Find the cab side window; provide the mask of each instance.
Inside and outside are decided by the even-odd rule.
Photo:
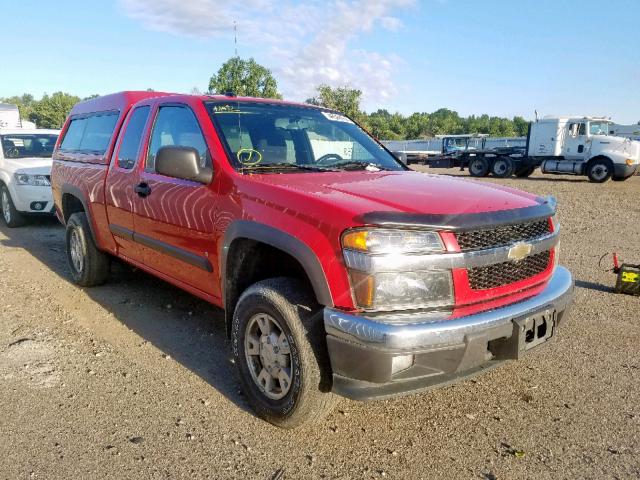
[[[585,123],[582,123],[578,124],[578,135],[586,135],[586,125]]]
[[[126,128],[118,154],[117,163],[118,167],[125,169],[132,169],[136,163],[145,125],[149,114],[150,106],[142,106],[136,108],[132,114]]]
[[[200,156],[200,167],[211,167],[211,161],[207,146],[199,125],[195,116],[191,109],[185,106],[176,106],[173,105],[160,107],[159,111],[156,118],[150,140],[148,153],[146,161],[145,170],[155,172],[155,160],[158,150],[165,146],[180,146],[191,147],[197,150]]]

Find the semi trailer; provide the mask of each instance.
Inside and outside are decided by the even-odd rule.
[[[447,138],[443,139],[443,151],[441,155],[429,158],[427,164],[433,168],[453,168],[468,169],[470,176],[483,177],[490,174],[502,178],[514,175],[518,177],[528,177],[539,167],[543,173],[554,174],[586,175],[591,182],[602,183],[610,179],[622,181],[632,176],[636,171],[640,162],[640,142],[623,137],[611,134],[611,121],[603,117],[564,117],[548,116],[530,123],[525,145],[491,148],[477,148],[476,144],[467,140],[466,144],[461,141],[465,138],[472,139],[471,135],[465,137],[457,136],[456,140],[460,148],[448,150],[444,148]]]

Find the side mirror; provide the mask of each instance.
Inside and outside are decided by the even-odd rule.
[[[164,146],[157,151],[155,162],[156,172],[163,175],[176,178],[198,182],[204,184],[208,184],[212,181],[213,175],[213,170],[208,167],[200,167],[200,157],[198,152],[195,148],[182,146]]]

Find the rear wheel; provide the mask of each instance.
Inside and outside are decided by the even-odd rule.
[[[9,191],[6,185],[1,185],[0,190],[0,204],[2,212],[2,217],[6,225],[10,228],[18,227],[24,225],[25,221],[24,217],[17,211],[13,202]]]
[[[491,171],[494,176],[498,178],[505,178],[510,176],[513,172],[514,167],[513,162],[510,157],[498,157],[493,163],[491,167]]]
[[[235,309],[232,327],[232,348],[242,387],[248,401],[259,417],[280,427],[290,428],[320,420],[334,407],[337,397],[331,393],[331,374],[326,347],[326,340],[321,308],[310,293],[301,288],[301,281],[289,278],[274,278],[255,283],[242,294]]]
[[[612,177],[613,171],[613,164],[609,159],[605,158],[596,158],[589,163],[586,170],[587,175],[590,181],[594,183],[604,183]]]
[[[514,175],[519,178],[526,178],[532,175],[535,170],[536,167],[524,166],[516,170],[515,169]]]
[[[87,217],[84,212],[79,212],[71,215],[67,223],[66,235],[67,257],[73,280],[79,285],[85,287],[90,287],[103,284],[108,278],[110,267],[109,257],[97,248],[92,237]]]
[[[474,177],[484,177],[488,175],[489,171],[489,163],[485,157],[476,157],[471,159],[468,167],[470,175]]]

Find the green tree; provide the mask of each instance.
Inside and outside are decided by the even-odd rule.
[[[359,122],[367,124],[365,114],[360,110],[360,104],[362,93],[360,90],[350,88],[346,86],[333,88],[326,84],[322,84],[316,88],[317,92],[317,96],[307,100],[307,103],[321,106],[339,111]]]
[[[19,110],[20,116],[23,119],[29,119],[31,114],[33,110],[34,105],[36,102],[33,95],[26,93],[20,96],[15,96],[3,98],[0,98],[0,103],[4,103],[13,104],[17,106]]]
[[[524,119],[523,117],[519,116],[514,116],[513,119],[513,123],[516,136],[526,136],[528,132],[529,122]]]
[[[221,93],[232,92],[239,96],[245,96],[269,98],[282,98],[277,89],[277,83],[270,70],[259,64],[252,58],[248,60],[244,60],[238,57],[233,57],[223,64],[216,74],[212,76],[209,82],[209,93]]]
[[[29,120],[34,121],[39,128],[61,128],[72,107],[81,99],[76,96],[61,92],[54,92],[51,96],[44,94],[41,100],[37,101],[33,106],[33,110],[29,116]]]

